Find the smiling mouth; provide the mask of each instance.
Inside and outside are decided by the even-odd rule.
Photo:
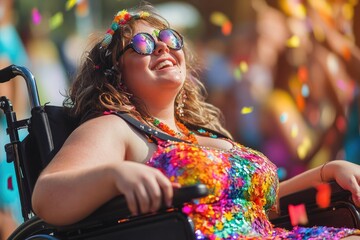
[[[166,60],[161,62],[155,66],[154,70],[159,70],[169,67],[173,67],[174,65],[170,60]]]

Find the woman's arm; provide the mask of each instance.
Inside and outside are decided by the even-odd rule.
[[[157,210],[161,202],[161,192],[164,192],[165,201],[171,202],[172,196],[172,189],[170,181],[159,171],[143,164],[125,160],[128,138],[132,135],[128,126],[124,121],[116,116],[110,115],[91,120],[83,124],[71,134],[59,152],[40,175],[35,186],[32,198],[33,208],[37,215],[49,223],[57,225],[65,225],[73,223],[82,219],[91,213],[101,205],[117,195],[124,194],[131,212],[136,215],[139,211],[143,213]],[[137,209],[137,201],[141,209]]]
[[[302,173],[288,180],[284,181],[280,183],[279,192],[279,199],[283,196],[309,188],[314,187],[322,181],[320,173],[322,167],[322,176],[324,181],[326,182],[334,180],[343,188],[352,192],[352,196],[354,201],[357,206],[360,206],[360,189],[359,185],[360,181],[360,166],[346,161],[340,160],[336,160],[328,163],[324,166],[320,166]]]

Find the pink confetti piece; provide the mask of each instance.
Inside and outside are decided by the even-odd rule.
[[[300,224],[304,225],[308,223],[307,212],[306,214],[305,205],[303,204],[295,205],[291,205],[291,203],[288,207],[289,214],[292,226],[296,226]]]
[[[40,24],[42,17],[40,13],[37,8],[33,8],[32,11],[32,20],[35,25],[36,25]]]
[[[12,176],[8,177],[7,182],[7,189],[12,191],[13,190],[14,190],[12,181],[12,177],[10,177]]]

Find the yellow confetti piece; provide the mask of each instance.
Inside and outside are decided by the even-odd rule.
[[[297,151],[298,156],[300,159],[304,159],[308,154],[308,153],[311,148],[311,141],[309,137],[305,137],[300,145],[298,146]]]
[[[57,13],[50,18],[49,25],[50,29],[53,30],[57,28],[62,25],[63,21],[63,13],[59,12]]]
[[[226,212],[228,213],[224,213],[226,214],[224,215],[227,221],[233,220],[232,219],[233,217],[231,213],[230,212]]]
[[[298,135],[299,130],[297,124],[293,124],[291,128],[291,136],[292,138],[296,138]]]
[[[223,229],[223,225],[222,222],[218,222],[217,224],[216,222],[216,228],[221,231]]]
[[[246,72],[248,71],[248,65],[245,61],[241,61],[239,65],[241,72],[245,73]]]
[[[213,12],[210,16],[210,22],[215,25],[218,26],[222,27],[226,22],[229,22],[229,20],[227,16],[221,12]]]
[[[243,107],[241,111],[241,114],[248,114],[252,112],[253,111],[253,107]]]
[[[287,47],[292,48],[296,48],[300,46],[300,38],[297,36],[295,35],[293,36],[289,39],[288,39],[286,43]]]
[[[71,9],[76,5],[77,1],[78,0],[68,0],[66,4],[66,9],[67,11]]]

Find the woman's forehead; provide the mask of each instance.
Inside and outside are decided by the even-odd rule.
[[[141,32],[145,32],[150,34],[154,34],[155,32],[160,30],[160,29],[150,25],[150,24],[145,21],[138,21],[135,25],[133,31],[133,35],[134,35]]]

